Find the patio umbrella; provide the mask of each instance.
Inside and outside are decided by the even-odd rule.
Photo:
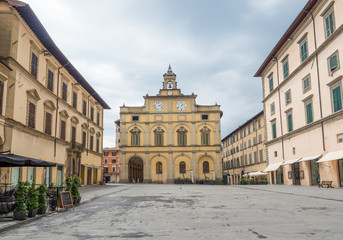
[[[32,158],[22,156],[13,154],[0,154],[0,167],[15,167],[26,166],[45,167],[52,167],[56,166],[56,163],[49,162]]]

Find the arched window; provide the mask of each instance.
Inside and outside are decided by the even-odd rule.
[[[200,130],[201,134],[201,145],[209,145],[210,143],[210,128],[209,130],[206,126]]]
[[[180,127],[177,131],[178,139],[177,138],[178,142],[178,145],[181,146],[186,146],[187,144],[187,131],[184,127]]]
[[[183,161],[181,162],[180,162],[179,166],[179,170],[180,174],[182,174],[186,173],[186,165],[184,161]]]
[[[162,163],[161,162],[157,162],[156,165],[156,174],[162,174]]]
[[[209,162],[208,161],[204,161],[203,164],[203,173],[209,173]]]
[[[159,127],[154,131],[155,137],[155,146],[163,146],[164,144],[164,132],[162,128],[160,127]]]
[[[136,127],[135,127],[130,131],[131,135],[131,145],[134,146],[139,146],[140,144],[140,135],[141,131]]]
[[[167,84],[167,89],[173,89],[173,84],[170,80]]]

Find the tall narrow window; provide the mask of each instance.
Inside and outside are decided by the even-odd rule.
[[[293,122],[292,115],[292,111],[289,111],[287,114],[287,118],[288,132],[294,131],[293,130]]]
[[[308,55],[308,47],[307,40],[306,37],[300,45],[300,48],[301,62],[303,62],[307,59]]]
[[[209,173],[209,162],[208,161],[204,161],[203,164],[203,173]]]
[[[89,148],[92,152],[93,151],[94,137],[95,136],[90,136],[90,141]]]
[[[65,101],[67,101],[67,84],[63,82],[62,85],[62,99]]]
[[[288,58],[286,58],[283,62],[283,73],[284,79],[288,77],[289,73],[289,65]]]
[[[35,78],[37,79],[38,67],[38,56],[34,53],[32,51],[31,56],[31,75]]]
[[[86,147],[86,133],[84,130],[82,133],[82,146],[85,147]]]
[[[52,123],[52,114],[47,112],[45,112],[45,133],[51,135]]]
[[[201,134],[201,145],[210,145],[210,128],[209,130],[206,126],[200,130]]]
[[[257,163],[258,162],[258,158],[257,151],[255,151],[254,154],[254,163]]]
[[[178,145],[181,146],[186,146],[187,144],[187,131],[184,127],[180,127],[177,131],[177,137],[178,135],[177,141],[178,139]]]
[[[183,160],[181,163],[180,161],[179,168],[179,173],[181,174],[185,174],[186,172],[186,164]]]
[[[35,128],[35,119],[36,109],[36,105],[31,102],[29,102],[28,107],[28,126],[32,128]]]
[[[3,81],[0,81],[0,116],[2,113],[2,109],[3,101],[3,97],[4,83]]]
[[[97,112],[97,125],[100,126],[100,114],[101,113]]]
[[[90,118],[93,122],[94,120],[94,109],[92,106],[90,109]]]
[[[60,138],[63,140],[67,139],[66,138],[66,121],[62,120],[61,119],[61,124],[60,128],[61,128],[60,134]]]
[[[263,162],[263,150],[259,150],[260,160],[260,162]]]
[[[155,146],[163,146],[164,142],[163,144],[164,133],[163,129],[160,127],[158,127],[155,131],[154,129],[155,141]]]
[[[76,108],[77,108],[77,92],[73,91],[73,107]]]
[[[277,136],[276,125],[276,121],[274,121],[271,123],[272,127],[272,136],[274,140]]]
[[[271,112],[271,115],[274,115],[275,113],[275,103],[273,102],[270,106],[271,111],[270,109]]]
[[[141,131],[136,127],[135,127],[130,131],[131,135],[131,145],[134,146],[140,146],[140,135]]]
[[[83,115],[87,116],[86,115],[87,111],[87,104],[86,100],[83,100],[82,103],[83,103],[82,106],[82,111]]]
[[[98,152],[99,154],[100,150],[100,141],[98,137],[96,140],[96,152]]]
[[[338,52],[336,52],[328,58],[329,71],[330,75],[337,69],[338,69],[339,65],[338,56]]]
[[[54,74],[53,73],[49,68],[48,71],[48,78],[47,87],[50,91],[54,91],[53,90]]]
[[[273,83],[273,76],[271,75],[268,77],[269,81],[269,88],[270,92],[272,92],[274,88]]]
[[[285,100],[287,106],[290,102],[291,104],[291,90],[288,90],[285,94]]]
[[[306,116],[306,120],[307,124],[312,123],[313,121],[313,115],[312,106],[312,102],[309,102],[305,104]]]
[[[341,87],[339,84],[338,86],[333,88],[332,91],[332,101],[333,111],[336,112],[342,109],[342,100]]]
[[[72,126],[71,138],[71,142],[74,149],[76,142],[76,127],[74,126]]]
[[[308,91],[311,87],[311,79],[309,74],[308,76],[307,76],[302,80],[303,84],[303,92],[304,92]]]
[[[335,28],[334,13],[333,9],[327,13],[324,17],[324,21],[325,27],[326,38],[330,37],[335,30]]]
[[[157,162],[156,165],[156,174],[162,174],[162,163],[161,162]]]

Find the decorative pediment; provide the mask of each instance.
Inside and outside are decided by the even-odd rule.
[[[55,104],[50,100],[46,100],[44,103],[44,106],[52,110],[56,110]]]
[[[140,133],[141,131],[136,127],[135,127],[129,132],[134,133]]]
[[[159,133],[163,133],[164,131],[161,127],[157,127],[154,131],[154,132]]]
[[[211,130],[206,126],[204,127],[199,131],[204,132],[210,132]]]
[[[186,130],[182,125],[177,131],[178,132],[187,132],[187,128]]]
[[[101,134],[100,132],[97,132],[96,135],[98,138],[102,135]]]
[[[79,121],[77,117],[73,116],[72,118],[71,116],[71,122],[77,124],[79,123]]]
[[[95,131],[93,127],[90,128],[90,133],[93,134],[95,133]]]
[[[69,118],[69,115],[67,111],[65,110],[63,110],[59,112],[60,116],[67,119]]]
[[[37,101],[41,100],[40,99],[40,97],[36,89],[30,89],[32,90],[27,90],[27,93],[28,97],[35,99]]]
[[[81,127],[85,129],[88,129],[88,124],[86,123],[82,123]]]

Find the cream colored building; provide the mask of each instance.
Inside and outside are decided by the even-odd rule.
[[[339,0],[309,0],[268,56],[254,76],[262,77],[263,89],[263,100],[265,112],[267,132],[267,142],[269,165],[266,171],[270,172],[271,183],[291,185],[317,185],[321,179],[331,181],[334,187],[343,187],[343,122],[342,99],[342,87],[343,71],[341,66],[343,57],[343,1]]]
[[[130,107],[124,106],[120,107],[120,167],[121,165],[120,178],[120,182],[142,182],[165,183],[173,183],[175,178],[202,179],[222,179],[222,169],[220,152],[221,148],[220,134],[220,121],[222,114],[219,105],[200,106],[196,104],[196,99],[197,95],[184,95],[179,88],[177,88],[176,76],[169,67],[168,71],[164,76],[163,87],[156,96],[150,96],[146,95],[144,105],[139,107]]]
[[[47,168],[31,167],[0,169],[1,173],[7,173],[6,177],[2,179],[2,183],[16,184],[20,180],[48,184],[53,183],[62,184],[66,176],[79,175],[82,179],[82,184],[89,184],[98,183],[101,178],[101,168],[103,133],[103,110],[110,108],[100,96],[89,84],[56,46],[28,4],[18,1],[0,1],[0,50],[1,62],[6,64],[0,64],[0,79],[3,90],[1,95],[0,138],[0,152],[9,151],[13,154],[34,158],[57,163],[57,167]]]
[[[239,184],[243,175],[251,173],[261,172],[267,167],[265,144],[265,139],[266,131],[263,110],[236,129],[222,140],[223,151],[222,154],[224,172],[228,177],[228,184]]]

